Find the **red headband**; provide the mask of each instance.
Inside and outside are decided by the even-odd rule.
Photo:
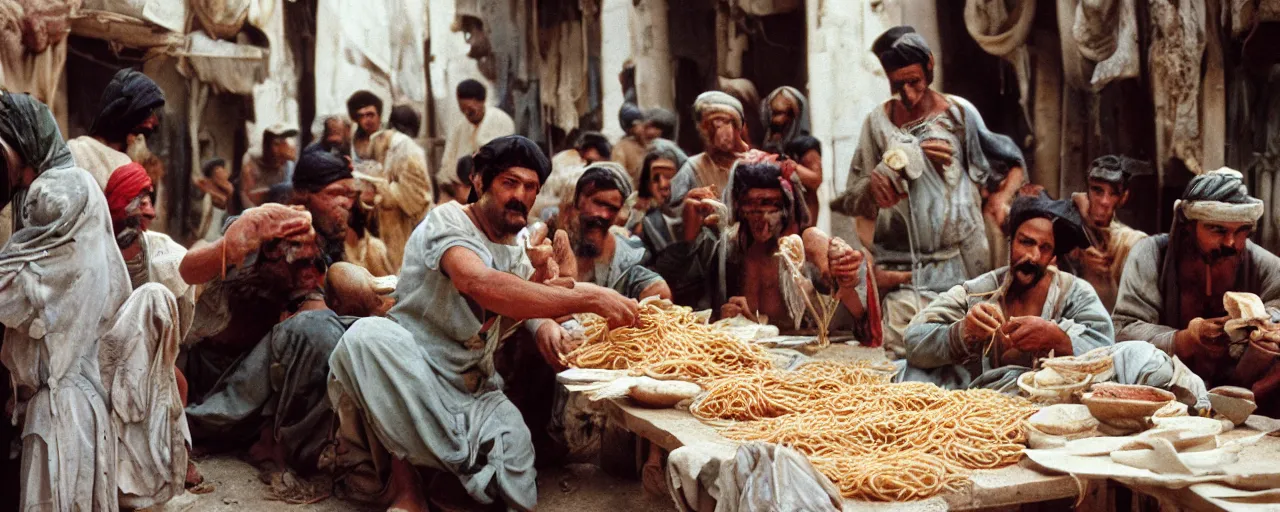
[[[152,190],[152,182],[143,166],[137,163],[132,162],[116,169],[111,175],[104,191],[112,220],[118,222],[127,217],[127,208],[131,202],[141,194]]]

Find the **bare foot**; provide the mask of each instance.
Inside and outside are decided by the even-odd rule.
[[[641,472],[642,489],[648,494],[656,496],[664,496],[668,493],[667,486],[667,480],[664,467],[662,463],[662,450],[656,445],[650,443],[648,455]]]

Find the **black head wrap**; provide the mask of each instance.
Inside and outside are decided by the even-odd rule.
[[[457,159],[456,173],[460,183],[470,185],[471,181],[470,180],[474,166],[474,161],[472,155],[465,155]]]
[[[26,94],[0,92],[0,136],[38,175],[50,169],[74,166],[75,163],[61,135],[58,127],[49,108],[44,104]],[[8,179],[6,171],[4,179]],[[0,158],[1,165],[4,158]]]
[[[391,127],[413,138],[417,137],[420,131],[421,125],[421,119],[415,108],[409,105],[398,105],[393,108],[389,117],[389,123]]]
[[[295,167],[292,183],[294,189],[309,192],[316,192],[339,180],[353,178],[351,167],[347,160],[327,151],[311,151],[303,153]]]
[[[635,124],[644,121],[645,117],[644,113],[635,103],[626,102],[621,107],[619,113],[619,124],[624,131],[628,131],[632,129]]]
[[[545,183],[550,173],[551,165],[549,159],[533,141],[522,136],[512,135],[494,139],[479,149],[473,158],[474,172],[481,172],[483,188],[487,188],[498,175],[513,167],[527,168],[536,172],[540,183]]]
[[[1039,218],[1049,219],[1053,225],[1056,255],[1066,254],[1076,248],[1087,248],[1089,245],[1078,210],[1070,200],[1054,200],[1042,193],[1034,196],[1019,196],[1014,199],[1006,222],[1005,231],[1006,236],[1012,237],[1020,226],[1028,220]]]
[[[653,107],[645,111],[644,115],[647,122],[658,128],[662,131],[661,138],[668,139],[673,139],[675,138],[678,121],[676,114],[664,108],[658,107]]]
[[[458,99],[469,99],[481,101],[486,100],[487,95],[487,91],[484,85],[478,81],[473,79],[467,79],[458,84],[456,88],[456,95]]]
[[[1089,179],[1095,179],[1118,185],[1122,187],[1127,187],[1130,179],[1134,176],[1148,175],[1151,171],[1150,163],[1120,155],[1107,155],[1095,159],[1091,164],[1088,176]]]
[[[802,159],[810,150],[817,150],[821,155],[821,142],[817,139],[808,135],[801,135],[788,142],[784,149],[786,154],[790,159],[798,161]]]
[[[793,173],[790,178],[783,177],[782,168],[778,163],[766,161],[753,163],[741,162],[735,164],[730,178],[728,202],[731,209],[736,209],[751,189],[775,189],[783,191],[784,208],[789,218],[789,223],[802,226],[808,225],[810,221],[810,213],[804,200],[797,194],[802,190],[797,176]],[[737,212],[733,212],[736,219]]]
[[[891,72],[915,64],[920,64],[928,73],[928,65],[932,57],[932,53],[926,40],[910,26],[897,26],[888,30],[876,39],[872,46],[872,52],[877,56],[886,72]]]
[[[579,137],[575,147],[580,153],[589,149],[595,149],[602,158],[606,160],[612,158],[612,147],[608,139],[602,134],[598,132],[584,132]]]
[[[155,110],[165,105],[165,95],[158,85],[151,79],[142,73],[129,68],[119,70],[102,93],[99,105],[99,111],[90,129],[90,135],[112,142],[122,142],[140,124],[153,114]]]

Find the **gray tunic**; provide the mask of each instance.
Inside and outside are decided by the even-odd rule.
[[[1002,267],[959,285],[940,295],[913,320],[906,330],[906,361],[900,361],[901,380],[931,382],[945,388],[953,389],[969,387],[973,380],[992,381],[1006,380],[988,372],[1002,372],[1002,366],[1022,364],[1018,369],[1024,371],[1031,361],[998,361],[1002,347],[992,347],[987,358],[983,356],[984,346],[971,347],[963,341],[963,321],[970,309],[981,303],[998,303],[1001,295],[998,291],[1008,272],[1008,267]],[[1071,338],[1074,354],[1056,355],[1079,355],[1095,348],[1114,344],[1112,321],[1089,282],[1052,268],[1044,278],[1052,280],[1041,317],[1056,323]]]
[[[474,252],[488,267],[527,279],[534,272],[522,246],[493,243],[470,220],[460,204],[450,202],[432,209],[409,239],[396,295],[397,303],[386,318],[359,319],[343,337],[331,358],[330,400],[339,404],[344,397],[355,402],[377,439],[393,455],[416,465],[448,470],[457,476],[472,498],[486,505],[500,499],[513,509],[527,510],[535,507],[537,497],[533,447],[521,414],[502,392],[502,379],[493,368],[493,354],[508,326],[497,315],[476,309],[455,287],[440,265],[446,250],[458,246]]]
[[[597,261],[588,281],[600,286],[610,288],[627,297],[638,299],[643,291],[663,279],[658,273],[643,266],[648,256],[646,249],[639,238],[617,230],[610,230],[610,234],[615,238],[615,246],[612,258],[608,262]]]

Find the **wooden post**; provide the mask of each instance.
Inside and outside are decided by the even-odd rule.
[[[1206,171],[1217,169],[1225,165],[1226,129],[1226,92],[1223,39],[1222,29],[1218,22],[1222,6],[1220,0],[1206,0],[1205,69],[1201,90],[1201,133],[1203,148],[1201,168]]]
[[[1063,81],[1060,43],[1055,35],[1041,30],[1035,30],[1031,36],[1032,66],[1033,125],[1032,130],[1034,139],[1032,168],[1028,170],[1031,182],[1044,185],[1049,196],[1063,198],[1072,191],[1061,189],[1061,153],[1063,133]]]

